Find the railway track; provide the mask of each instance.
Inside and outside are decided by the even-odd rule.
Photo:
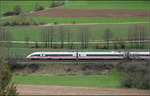
[[[117,64],[122,62],[126,62],[126,60],[16,60],[16,64],[22,65],[27,64],[56,64],[54,63],[61,64]],[[148,62],[148,60],[132,60],[132,62]]]

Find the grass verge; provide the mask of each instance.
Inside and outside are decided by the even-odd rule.
[[[72,86],[82,86],[97,87],[112,88],[116,88],[120,87],[120,79],[122,75],[118,72],[113,72],[109,74],[104,76],[52,76],[36,75],[25,75],[27,76],[19,75],[14,75],[12,79],[12,82],[18,84],[27,84],[44,85],[55,85]]]

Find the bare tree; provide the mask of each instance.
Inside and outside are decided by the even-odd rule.
[[[132,43],[133,39],[133,33],[130,27],[128,30],[128,39],[129,43],[127,44],[129,44],[129,48],[132,48],[133,46],[133,41]]]
[[[133,31],[134,37],[133,35],[134,41],[133,40],[134,43],[134,48],[138,48],[138,44],[136,43],[138,40],[138,27],[136,23],[134,26],[133,24]]]
[[[43,43],[44,41],[45,46],[43,46],[47,48],[49,45],[49,33],[47,28],[45,28],[41,30],[41,39]]]
[[[71,28],[66,28],[67,36],[68,48],[70,48],[70,46],[71,44],[70,45],[71,39],[71,34],[72,36],[70,29]]]
[[[42,29],[40,33],[40,38],[41,42],[44,42],[44,31]]]
[[[140,36],[140,37],[142,44],[141,43],[141,48],[144,48],[145,40],[147,40],[147,36],[148,36],[146,28],[143,26],[142,25],[141,29],[140,33],[141,31]]]
[[[54,30],[53,26],[50,26],[49,32],[50,34],[50,36],[51,48],[53,48],[53,44],[54,34]]]
[[[84,33],[83,35],[84,31],[83,33],[82,28],[81,26],[80,29],[78,33],[78,41],[82,49],[84,48]]]
[[[62,48],[64,48],[64,34],[65,36],[64,26],[61,26],[59,29],[60,35],[61,47]]]
[[[89,31],[88,26],[81,26],[79,31],[78,34],[79,39],[78,37],[80,44],[81,42],[81,48],[84,48],[82,49],[87,48],[88,48],[89,35]]]
[[[4,30],[6,29],[1,29],[0,36],[0,41],[7,41],[3,43],[1,42],[0,46],[3,44],[6,48],[7,46],[7,57],[9,57],[9,53],[11,45],[10,41],[12,40],[12,36],[10,32],[11,31]]]
[[[131,48],[143,48],[144,46],[145,39],[147,38],[147,32],[145,27],[143,26],[142,26],[135,24],[134,26],[133,24],[129,30],[128,35],[128,40],[131,41]]]
[[[89,38],[90,34],[91,36],[89,29],[89,27],[87,26],[85,26],[85,48],[88,48]]]
[[[112,33],[110,29],[108,28],[104,31],[103,36],[103,37],[107,44],[107,48],[109,49],[109,43],[112,37]]]
[[[28,34],[26,34],[24,38],[25,44],[26,42],[26,46],[28,49],[29,45],[29,42],[30,38]]]

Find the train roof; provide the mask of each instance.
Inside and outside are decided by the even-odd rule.
[[[78,52],[80,54],[124,54],[126,52],[117,52],[111,51],[113,52]],[[31,54],[72,54],[77,53],[75,52],[34,52]],[[150,52],[128,52],[131,54],[150,54]]]
[[[123,54],[125,52],[78,52],[80,54],[84,53],[85,54]],[[34,52],[31,54],[71,54],[76,53],[76,52]]]
[[[130,52],[130,54],[150,54],[150,52]]]
[[[70,54],[75,52],[34,52],[31,54]]]

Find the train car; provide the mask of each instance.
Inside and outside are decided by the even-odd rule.
[[[124,52],[79,52],[79,59],[123,59],[125,55],[124,56]],[[80,56],[80,54],[81,54],[81,55]]]
[[[26,57],[28,59],[34,60],[35,59],[75,59],[76,58],[75,53],[76,52],[35,52],[31,54]]]
[[[31,54],[26,57],[28,59],[123,59],[125,55],[125,53],[123,52],[35,52]]]
[[[130,59],[149,59],[150,57],[150,52],[129,52],[129,55]]]

